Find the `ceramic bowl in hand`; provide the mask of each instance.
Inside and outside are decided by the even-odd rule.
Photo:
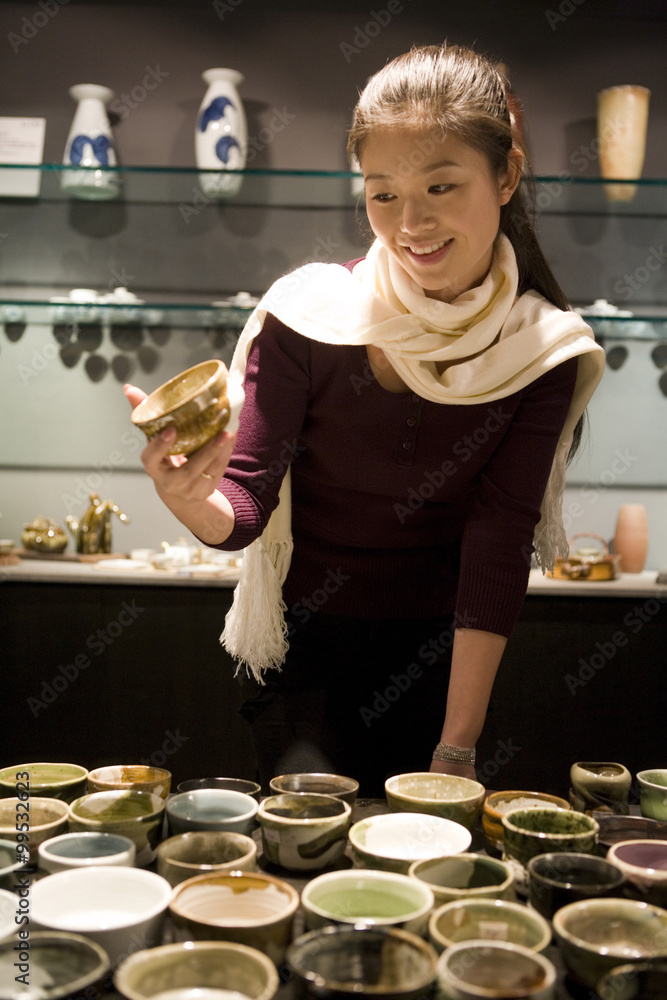
[[[355,859],[360,866],[370,868],[407,874],[411,864],[417,860],[464,852],[471,845],[471,832],[461,825],[445,818],[418,813],[399,812],[368,817],[353,824],[349,832],[349,839]]]
[[[521,904],[505,900],[480,898],[459,900],[443,904],[431,913],[428,924],[429,938],[439,953],[459,942],[473,940],[499,940],[517,944],[536,952],[542,952],[551,944],[552,933],[550,925],[540,914]]]
[[[113,966],[128,954],[160,943],[163,922],[172,890],[168,882],[153,872],[127,867],[104,866],[72,869],[47,876],[35,882],[31,889],[31,920],[44,929],[77,933],[92,939],[106,951]]]
[[[310,793],[331,795],[346,802],[353,808],[359,791],[359,783],[353,778],[335,774],[315,772],[287,774],[276,776],[270,780],[270,789],[274,794],[297,793]]]
[[[159,796],[148,792],[114,790],[90,793],[81,797],[70,804],[69,826],[71,831],[109,832],[127,837],[135,843],[136,849],[135,863],[139,866],[146,866],[155,860],[157,845],[161,839],[165,805],[165,801]]]
[[[264,857],[271,863],[292,871],[314,871],[323,869],[341,857],[347,844],[347,837],[351,816],[351,807],[347,802],[329,795],[311,793],[287,793],[268,797],[259,804],[258,818],[261,829]]]
[[[10,940],[0,945],[0,995],[6,1000],[24,1000],[29,997],[38,1000],[58,1000],[63,997],[88,996],[100,997],[104,991],[101,983],[89,994],[85,993],[86,988],[99,981],[104,977],[109,967],[109,958],[103,948],[88,938],[70,933],[40,932],[30,931],[29,948],[26,952],[30,987],[16,981],[17,969],[15,964],[20,957],[16,950],[16,940]]]
[[[170,793],[172,775],[168,770],[148,765],[110,765],[94,769],[88,773],[87,783],[89,792],[132,789],[138,791],[150,792],[166,799]]]
[[[231,777],[211,777],[207,778],[189,779],[178,784],[177,789],[178,793],[193,791],[200,788],[217,788],[241,792],[250,795],[259,802],[261,798],[261,786],[257,782],[246,779],[235,778]]]
[[[434,980],[437,957],[432,946],[414,934],[395,928],[351,928],[340,926],[330,926],[301,935],[290,946],[287,953],[287,963],[296,980],[300,995],[323,1000],[351,1000],[356,997],[383,998],[387,1000],[420,1000],[431,995],[431,987]]]
[[[183,882],[174,889],[169,908],[172,921],[178,933],[197,940],[225,940],[247,945],[263,951],[278,965],[282,962],[291,937],[295,914],[299,905],[299,892],[287,882],[264,873],[236,871],[228,874],[202,875]]]
[[[605,898],[580,901],[568,904],[555,912],[553,919],[553,928],[564,962],[574,979],[593,990],[601,977],[617,965],[637,960],[648,960],[667,957],[667,911],[640,901],[620,898]]]
[[[385,783],[385,793],[390,810],[396,812],[401,811],[437,815],[461,824],[471,831],[478,819],[486,793],[483,785],[474,780],[459,776],[427,772],[414,772],[391,776]]]
[[[640,795],[640,809],[643,816],[654,820],[667,821],[667,768],[655,768],[638,772],[636,777],[639,785]]]
[[[157,870],[173,887],[190,878],[204,874],[218,874],[234,870],[254,870],[256,866],[257,845],[253,839],[243,834],[226,831],[193,831],[182,834],[178,834],[163,841],[157,847]]]
[[[23,797],[0,799],[0,840],[14,842],[15,848],[15,858],[25,862],[30,858],[33,862],[37,860],[38,848],[43,841],[67,831],[69,810],[68,804],[56,798],[30,797],[28,801]]]
[[[259,805],[256,799],[244,793],[220,788],[203,788],[174,795],[167,803],[166,810],[168,826],[172,835],[192,831],[202,831],[206,830],[235,832],[247,835],[252,830]]]
[[[0,795],[15,797],[22,791],[28,791],[31,796],[60,799],[69,802],[86,792],[87,769],[79,765],[67,763],[36,762],[11,766],[0,770]]]
[[[251,1000],[271,1000],[277,993],[280,983],[275,965],[268,957],[253,948],[229,942],[191,941],[164,945],[138,952],[124,960],[114,972],[114,983],[118,992],[128,1000],[150,1000],[154,997],[189,997],[193,1000],[222,1000],[240,995]]]
[[[525,866],[531,858],[539,854],[554,852],[594,853],[599,826],[592,817],[574,810],[533,808],[514,810],[503,815],[504,839],[504,857],[517,861],[520,865]]]
[[[41,869],[51,874],[71,868],[111,865],[133,867],[136,857],[136,845],[130,838],[111,833],[91,832],[70,832],[47,840],[38,846],[38,864]]]
[[[324,873],[310,880],[302,891],[301,899],[307,929],[315,929],[330,924],[347,924],[371,926],[394,926],[419,934],[425,934],[429,915],[434,905],[433,893],[427,885],[402,874],[372,870],[354,869]]]
[[[495,898],[515,900],[513,873],[507,864],[501,860],[474,853],[461,853],[455,855],[423,859],[412,863],[408,871],[409,875],[427,884],[433,893],[436,905],[465,898]]]
[[[630,840],[613,845],[607,853],[607,860],[620,869],[626,878],[630,895],[667,909],[667,840]]]
[[[558,909],[570,903],[583,899],[623,895],[625,876],[618,866],[591,854],[553,852],[534,857],[527,863],[528,877],[528,898],[532,908],[549,920]]]
[[[436,972],[439,996],[459,1000],[507,1000],[514,997],[523,1000],[553,1000],[556,977],[556,968],[545,956],[522,946],[505,941],[490,941],[472,940],[455,943],[439,956]]]
[[[149,394],[132,412],[131,421],[142,430],[149,441],[164,430],[173,426],[177,433],[176,440],[169,450],[169,454],[192,454],[225,429],[235,433],[238,427],[238,419],[244,398],[241,381],[230,378],[226,367],[222,361],[213,359],[194,366],[176,376]]]
[[[485,798],[482,814],[482,826],[485,838],[488,844],[497,851],[503,851],[504,833],[502,819],[505,814],[513,809],[544,808],[556,808],[571,809],[570,803],[566,799],[546,793],[530,791],[511,790],[491,793]]]

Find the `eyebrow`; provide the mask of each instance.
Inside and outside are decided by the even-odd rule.
[[[420,174],[426,174],[444,167],[458,167],[462,165],[456,161],[448,160],[442,160],[419,169]],[[392,175],[388,174],[368,174],[365,178],[366,181],[371,180],[386,180],[390,179]]]

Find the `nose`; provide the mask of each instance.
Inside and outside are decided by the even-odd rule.
[[[437,220],[426,198],[415,196],[406,199],[403,206],[402,221],[402,228],[406,235],[414,237],[433,231],[437,225]]]

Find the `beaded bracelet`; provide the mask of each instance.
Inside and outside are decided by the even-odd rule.
[[[439,743],[436,747],[433,753],[433,759],[446,762],[474,765],[476,754],[475,748],[463,748],[444,743]]]

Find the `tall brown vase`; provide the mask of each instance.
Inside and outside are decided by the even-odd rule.
[[[622,504],[619,510],[614,539],[614,552],[621,555],[621,570],[625,573],[637,573],[642,571],[646,562],[648,547],[648,526],[646,508],[641,504]]]

